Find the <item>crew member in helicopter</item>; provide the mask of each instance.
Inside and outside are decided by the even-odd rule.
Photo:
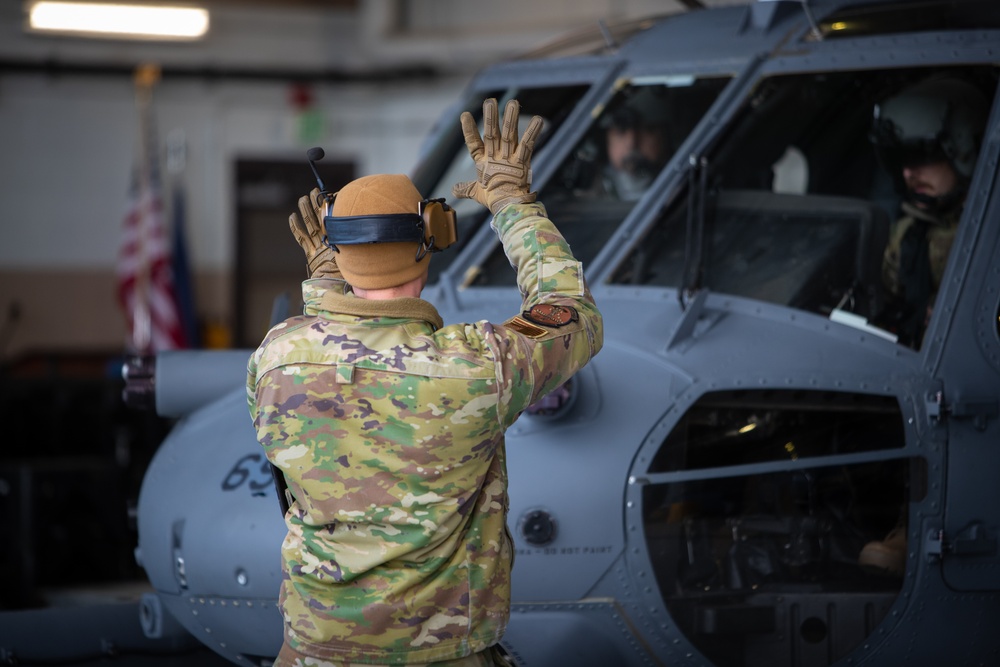
[[[893,226],[883,259],[882,279],[888,295],[887,305],[875,323],[896,333],[901,344],[919,349],[934,306],[965,202],[984,132],[989,106],[983,93],[971,83],[953,77],[934,76],[905,89],[876,106],[871,137],[881,164],[893,176],[903,214]],[[905,569],[906,547],[906,509],[904,505],[897,525],[884,539],[867,543],[859,553],[859,563],[867,569],[902,575]]]
[[[871,136],[881,163],[893,178],[900,198],[903,215],[893,226],[883,260],[883,282],[890,298],[880,323],[897,334],[901,343],[915,348],[919,347],[932,310],[955,236],[981,143],[988,107],[985,97],[973,84],[955,78],[941,76],[927,79],[902,91],[877,106]]]
[[[274,665],[324,667],[363,664],[472,666],[506,664],[498,645],[508,620],[513,546],[506,524],[507,492],[504,432],[525,408],[580,370],[603,345],[602,320],[585,282],[582,267],[530,188],[530,158],[542,121],[536,115],[518,141],[518,102],[508,101],[500,125],[496,100],[485,100],[483,137],[470,113],[462,113],[461,126],[479,178],[454,186],[454,197],[473,199],[491,210],[494,228],[515,271],[523,302],[518,313],[500,324],[483,321],[445,326],[433,305],[419,298],[428,276],[429,252],[454,243],[454,212],[440,200],[424,200],[406,175],[375,175],[358,178],[332,196],[315,189],[289,218],[293,234],[306,253],[310,277],[303,282],[304,314],[273,327],[248,363],[248,402],[260,443],[288,484],[287,535],[282,546],[284,579],[279,600],[285,623],[284,642]]]
[[[573,157],[556,177],[549,192],[556,198],[609,200],[631,202],[641,198],[670,157],[670,127],[667,114],[668,102],[663,94],[650,86],[626,89],[596,124],[591,133],[575,150]]]
[[[601,121],[604,129],[607,161],[600,173],[600,186],[605,193],[624,201],[637,200],[643,195],[662,168],[669,156],[667,149],[667,139],[668,131],[665,101],[659,98],[652,87],[636,89],[631,97],[617,110],[605,116]]]

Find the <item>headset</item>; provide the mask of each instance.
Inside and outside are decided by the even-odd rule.
[[[446,203],[444,198],[421,200],[415,213],[410,213],[335,217],[331,215],[336,194],[328,191],[319,175],[314,162],[322,159],[326,155],[322,148],[316,147],[307,150],[307,158],[320,189],[321,204],[325,231],[324,242],[339,253],[338,245],[353,245],[375,243],[411,242],[418,243],[415,261],[419,261],[429,252],[439,252],[451,246],[457,239],[457,223],[455,210]]]

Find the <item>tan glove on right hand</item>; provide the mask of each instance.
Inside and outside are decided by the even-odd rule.
[[[337,266],[335,253],[323,240],[326,233],[321,220],[322,214],[319,188],[314,188],[308,196],[299,197],[298,207],[301,214],[293,212],[289,218],[289,224],[292,234],[305,253],[307,262],[307,270],[310,278],[329,278],[342,279],[341,272]]]
[[[483,107],[484,132],[481,140],[475,120],[469,112],[463,112],[460,119],[467,148],[476,166],[478,181],[456,183],[452,190],[453,197],[474,199],[488,208],[495,215],[508,205],[515,203],[527,203],[536,201],[536,193],[529,192],[531,180],[530,161],[535,141],[543,125],[542,117],[534,116],[519,143],[517,137],[519,114],[519,102],[510,99],[505,106],[502,131],[498,124],[498,110],[496,98],[484,100]]]

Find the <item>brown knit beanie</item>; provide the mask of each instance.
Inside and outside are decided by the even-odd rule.
[[[424,254],[420,261],[415,261],[419,243],[388,243],[344,244],[338,245],[337,264],[349,284],[362,289],[381,289],[401,285],[423,274],[428,269],[429,253]],[[354,180],[339,191],[333,204],[332,216],[339,217],[408,213],[417,214],[419,204],[423,198],[408,177],[402,174],[389,175],[371,175]]]

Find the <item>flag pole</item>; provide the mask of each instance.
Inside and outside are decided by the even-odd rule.
[[[152,328],[150,306],[150,289],[151,275],[149,223],[153,201],[151,165],[149,159],[154,149],[150,144],[152,140],[152,91],[160,76],[160,67],[154,64],[142,64],[136,68],[134,76],[135,98],[139,122],[139,158],[137,203],[139,214],[139,233],[137,239],[137,271],[135,281],[135,296],[133,313],[132,344],[137,354],[148,354],[152,347]]]
[[[194,296],[193,279],[187,247],[186,218],[186,200],[184,184],[187,155],[186,135],[183,129],[175,128],[166,134],[166,168],[169,179],[171,198],[171,263],[174,292],[184,347],[195,348],[200,347],[200,342]]]

